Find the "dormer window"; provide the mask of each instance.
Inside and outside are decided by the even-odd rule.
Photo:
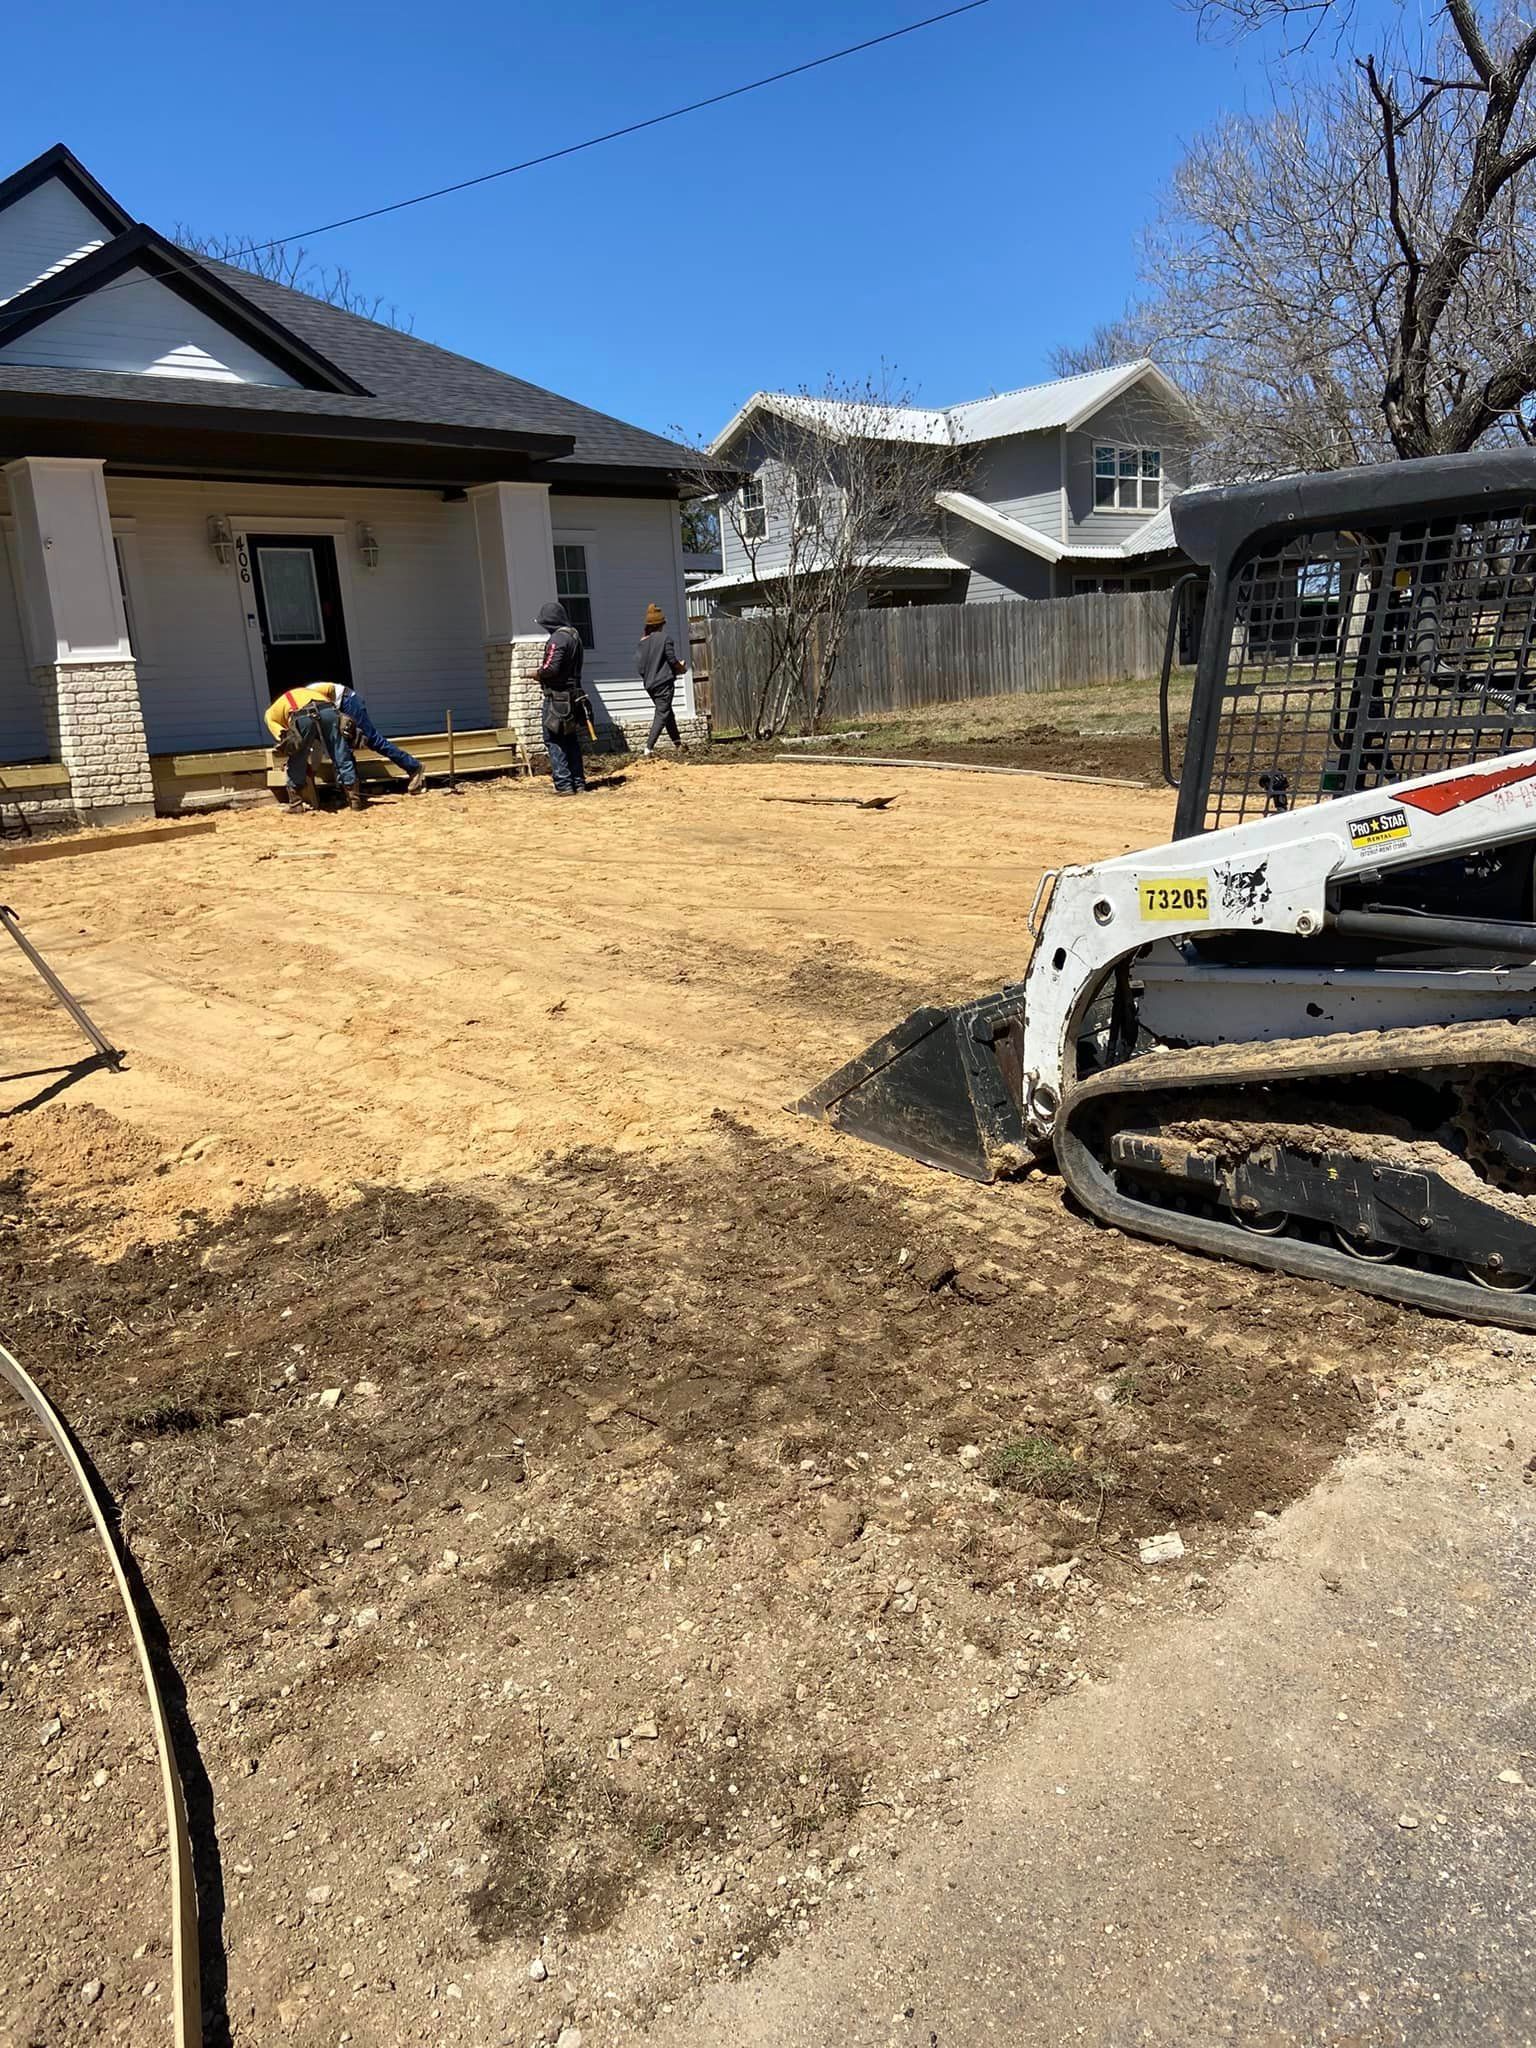
[[[1126,511],[1156,511],[1162,504],[1162,458],[1160,449],[1121,446],[1117,444],[1096,444],[1094,450],[1094,508]]]

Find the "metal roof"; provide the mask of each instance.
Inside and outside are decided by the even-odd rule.
[[[800,394],[771,391],[756,392],[712,441],[711,452],[721,454],[756,412],[766,411],[813,426],[835,438],[876,438],[961,447],[1017,434],[1080,426],[1116,396],[1144,382],[1152,385],[1166,400],[1193,414],[1193,405],[1175,383],[1149,359],[1140,360],[1049,381],[939,409],[820,399]]]
[[[966,493],[944,491],[936,494],[935,503],[946,510],[1050,563],[1068,560],[1120,562],[1178,549],[1173,520],[1172,501],[1151,516],[1137,532],[1123,541],[1111,543],[1065,542]]]
[[[968,565],[941,551],[909,552],[894,549],[870,555],[859,564],[863,570],[881,572],[915,571],[962,572]],[[757,575],[721,574],[688,582],[689,594],[711,595],[763,586],[782,580],[787,570],[767,568]],[[813,565],[797,565],[797,573],[807,575],[815,573]]]

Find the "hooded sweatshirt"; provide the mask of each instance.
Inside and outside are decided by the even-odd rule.
[[[581,637],[571,625],[564,606],[553,601],[543,606],[537,615],[537,623],[546,630],[548,635],[539,670],[539,681],[544,690],[561,689],[580,693],[584,652]]]

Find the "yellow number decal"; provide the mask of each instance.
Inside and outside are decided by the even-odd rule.
[[[1143,920],[1195,922],[1209,920],[1209,882],[1203,877],[1170,877],[1154,881],[1141,881],[1139,885],[1140,914]]]

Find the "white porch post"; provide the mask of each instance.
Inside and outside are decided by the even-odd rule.
[[[154,793],[138,687],[114,554],[102,461],[78,458],[21,458],[3,467],[15,523],[16,553],[29,657],[45,696],[58,757],[70,777],[72,804],[81,822],[105,824],[154,815]]]
[[[536,622],[539,608],[556,597],[548,485],[540,483],[494,483],[471,488],[482,595],[482,618],[488,687],[493,724],[513,729],[526,756],[544,753],[537,670],[544,637]]]

